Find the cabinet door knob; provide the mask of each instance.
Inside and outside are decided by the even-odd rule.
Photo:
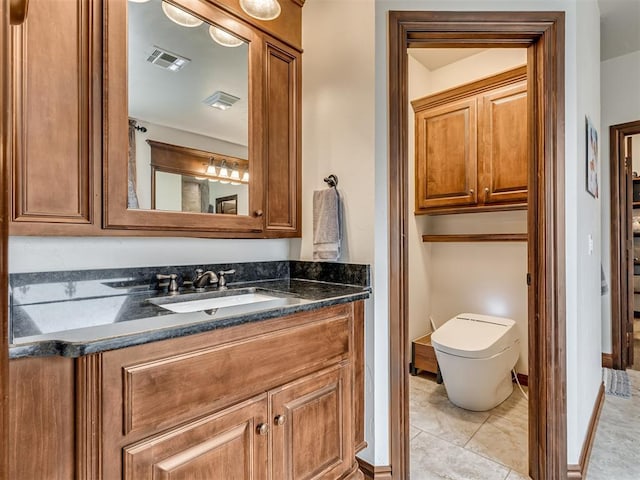
[[[470,189],[469,192],[472,196],[473,195],[475,191],[474,189]]]
[[[269,425],[265,423],[260,423],[256,428],[256,430],[257,434],[262,435],[266,435],[269,431]]]
[[[285,424],[286,420],[286,416],[284,415],[277,415],[274,419],[275,424],[280,426]]]
[[[264,213],[262,210],[256,210],[254,213],[255,216],[258,217],[262,217]]]
[[[485,187],[484,191],[487,196],[489,193],[489,188],[487,187]]]

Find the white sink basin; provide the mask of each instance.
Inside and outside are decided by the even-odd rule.
[[[252,304],[262,302],[266,302],[274,300],[278,300],[281,298],[255,293],[242,294],[211,298],[188,301],[179,301],[156,304],[161,307],[176,313],[187,313],[208,310]]]

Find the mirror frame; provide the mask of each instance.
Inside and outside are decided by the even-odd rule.
[[[260,32],[228,14],[222,9],[212,4],[197,0],[172,0],[168,2],[185,9],[209,23],[217,25],[236,34],[248,43],[249,99],[248,153],[250,178],[249,189],[249,212],[253,213],[247,216],[129,209],[127,205],[128,147],[128,86],[127,63],[127,43],[128,33],[127,0],[111,0],[104,3],[104,68],[106,73],[103,88],[104,107],[103,208],[103,228],[108,229],[140,230],[170,232],[207,237],[254,237],[264,231],[264,202],[265,142],[262,136],[262,123],[264,104],[264,90],[262,78],[265,40]]]

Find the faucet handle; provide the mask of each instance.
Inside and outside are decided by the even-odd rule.
[[[225,275],[228,275],[236,273],[235,269],[230,269],[228,270],[222,270],[218,272],[219,282],[219,288],[223,288],[226,287],[226,280]]]
[[[178,293],[178,286],[177,279],[178,275],[174,273],[169,274],[156,274],[156,278],[158,281],[163,280],[169,280],[168,287],[168,294],[174,294]],[[161,285],[159,282],[159,286],[165,286]]]

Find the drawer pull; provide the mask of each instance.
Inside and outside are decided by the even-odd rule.
[[[269,431],[269,425],[265,423],[261,423],[256,427],[257,434],[262,435],[267,435]]]
[[[275,424],[279,426],[284,425],[286,421],[286,416],[284,415],[277,415],[274,419]]]

